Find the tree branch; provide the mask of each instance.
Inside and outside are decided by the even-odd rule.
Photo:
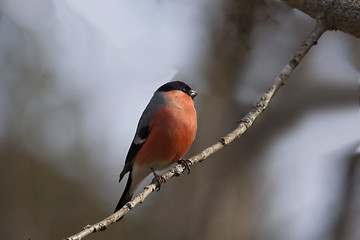
[[[246,130],[250,128],[259,115],[265,110],[272,98],[280,87],[285,84],[285,83],[299,63],[313,45],[315,45],[323,33],[328,29],[326,24],[322,20],[318,20],[317,24],[313,30],[290,61],[286,65],[275,80],[274,83],[261,98],[256,105],[239,123],[236,129],[220,139],[217,143],[207,148],[198,154],[190,158],[191,165],[200,162],[241,136]],[[66,240],[79,240],[92,233],[105,230],[109,225],[116,222],[134,207],[145,200],[157,187],[156,182],[153,180],[151,184],[147,185],[142,192],[118,211],[105,219],[93,225],[88,225],[80,232],[70,237],[66,238]],[[164,179],[167,180],[175,176],[179,176],[185,169],[183,165],[178,164],[163,175]]]
[[[344,32],[348,33],[360,39],[360,0],[321,0],[323,1],[315,0],[282,0],[287,4],[302,11],[312,17],[316,19],[322,18],[326,19],[329,29],[336,30],[340,30]]]

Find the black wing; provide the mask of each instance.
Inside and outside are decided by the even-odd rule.
[[[145,142],[149,134],[149,126],[144,126],[146,127],[141,128],[139,132],[140,133],[137,133],[133,141],[127,154],[126,160],[125,161],[125,165],[120,175],[119,182],[121,181],[124,176],[127,172],[131,171],[132,167],[132,161],[137,153]]]
[[[125,165],[120,175],[119,183],[126,173],[132,170],[133,160],[139,150],[146,141],[149,135],[150,131],[150,122],[153,115],[161,106],[165,105],[166,101],[164,95],[160,92],[155,92],[149,103],[145,109],[140,119],[137,127],[137,131],[134,138],[129,150],[125,161]]]

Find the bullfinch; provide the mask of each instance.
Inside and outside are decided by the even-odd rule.
[[[124,167],[120,175],[119,183],[123,179],[124,175],[129,172],[129,174],[125,189],[115,209],[115,212],[124,206],[132,197],[135,191],[144,178],[153,173],[159,184],[159,189],[162,182],[161,176],[156,173],[155,170],[162,170],[179,161],[187,167],[186,160],[181,160],[190,147],[196,135],[197,129],[197,115],[194,106],[193,98],[198,94],[186,84],[180,81],[173,81],[165,84],[156,90],[153,96],[144,111],[139,121],[135,135],[127,154]]]

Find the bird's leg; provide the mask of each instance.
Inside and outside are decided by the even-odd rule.
[[[161,187],[161,184],[166,182],[166,181],[161,175],[157,174],[153,168],[151,168],[152,174],[153,172],[154,177],[156,180],[158,184],[157,192],[158,191],[159,191]]]
[[[177,163],[182,164],[185,168],[186,169],[188,170],[188,174],[190,174],[190,167],[192,163],[190,160],[186,159],[179,159],[181,160],[177,161]]]

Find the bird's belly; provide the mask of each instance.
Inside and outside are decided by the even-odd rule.
[[[168,108],[164,108],[164,110],[160,110],[154,115],[150,125],[150,132],[147,140],[136,155],[136,162],[140,165],[145,165],[154,169],[162,169],[166,168],[183,157],[190,147],[195,137],[197,128],[196,119],[196,114],[194,109]],[[193,111],[187,114],[183,111]]]

